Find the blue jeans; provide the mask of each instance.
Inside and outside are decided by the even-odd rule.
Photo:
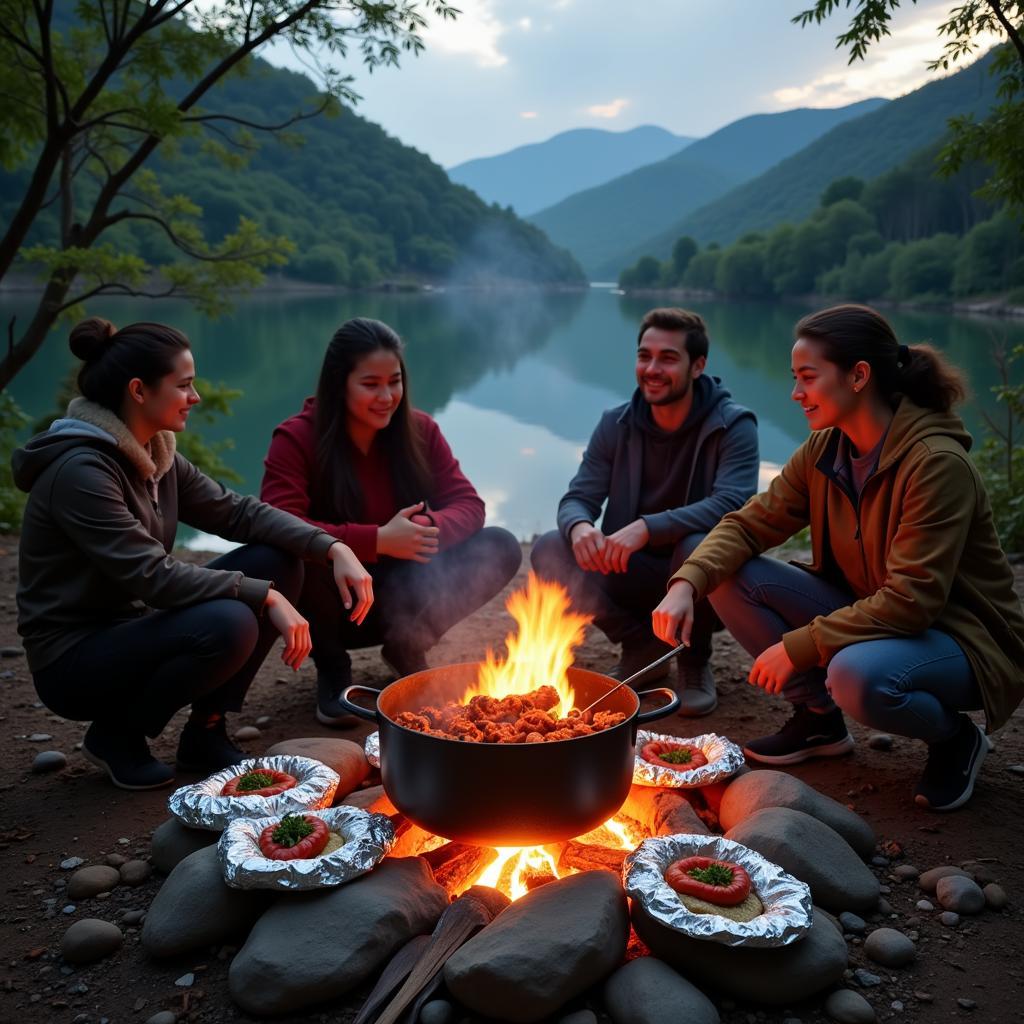
[[[981,694],[966,656],[953,638],[936,628],[917,635],[854,643],[840,650],[824,669],[817,668],[794,675],[781,692],[793,704],[805,704],[816,710],[828,711],[837,706],[865,726],[934,743],[950,738],[959,728],[958,712],[982,708]],[[754,657],[781,640],[783,634],[854,602],[853,594],[795,566],[764,556],[751,559],[708,597],[716,613],[738,642]]]

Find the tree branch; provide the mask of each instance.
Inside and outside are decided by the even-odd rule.
[[[319,116],[329,107],[331,102],[330,97],[326,97],[314,111],[300,112],[280,123],[271,125],[261,124],[242,118],[225,114],[209,114],[189,116],[181,119],[184,123],[209,124],[214,121],[223,121],[260,131],[273,132],[281,131],[299,122]]]
[[[270,252],[270,248],[251,250],[244,253],[230,254],[219,254],[203,253],[194,249],[175,232],[166,219],[155,214],[149,214],[136,211],[122,210],[106,218],[103,230],[123,221],[134,220],[153,223],[161,229],[174,246],[190,258],[207,263],[227,263],[250,259]]]
[[[1017,51],[1020,62],[1024,65],[1024,39],[1022,39],[1019,31],[1008,19],[998,0],[985,0],[1006,32],[1011,42]]]

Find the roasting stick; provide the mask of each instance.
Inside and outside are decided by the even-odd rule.
[[[591,710],[604,699],[622,687],[631,684],[654,669],[660,666],[687,647],[688,643],[682,642],[642,669],[620,682],[579,713],[581,717]]]

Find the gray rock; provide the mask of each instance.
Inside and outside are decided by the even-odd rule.
[[[137,886],[142,884],[151,876],[153,869],[151,864],[147,861],[139,859],[126,861],[119,869],[121,882],[129,886]]]
[[[177,1020],[177,1016],[174,1012],[165,1010],[157,1013],[150,1017],[145,1024],[176,1024]]]
[[[624,958],[629,932],[627,900],[617,877],[605,871],[589,871],[562,879],[533,890],[507,909],[454,953],[443,970],[448,991],[463,1005],[484,1016],[496,1016],[522,1024],[543,1019],[608,974]]]
[[[905,966],[915,960],[916,952],[914,944],[906,935],[892,928],[879,928],[868,935],[864,943],[864,951],[871,960],[888,967],[897,968]]]
[[[264,715],[256,719],[255,723],[256,727],[263,729],[271,724],[272,720],[271,716]]]
[[[956,927],[960,921],[960,915],[951,911],[945,911],[939,915],[939,920],[941,924],[947,927]]]
[[[119,854],[114,853],[106,855],[104,862],[109,866],[120,869],[127,861],[125,857]]]
[[[889,858],[881,855],[875,855],[870,858],[870,863],[874,866],[881,867],[885,867],[889,866],[890,862]]]
[[[219,837],[217,832],[187,828],[174,818],[169,818],[152,833],[151,857],[153,865],[161,872],[168,874],[183,860],[192,853],[216,843]]]
[[[195,979],[194,973],[189,972],[176,979],[174,983],[176,987],[190,988],[194,985]]]
[[[878,975],[859,967],[853,973],[853,978],[856,983],[865,988],[871,988],[879,986],[882,982],[882,978]]]
[[[69,879],[66,892],[68,897],[73,900],[80,900],[96,896],[101,893],[109,892],[119,884],[120,878],[118,870],[106,865],[91,865],[78,870]]]
[[[673,1020],[685,1021],[689,1024],[719,1024],[719,1014],[713,1003],[697,988],[664,962],[653,957],[640,957],[617,969],[604,984],[605,1009],[616,1024],[661,1024]]]
[[[911,864],[902,864],[895,867],[893,874],[901,880],[913,880],[918,878],[920,874],[919,868]]]
[[[228,970],[231,996],[245,1011],[262,1015],[289,1012],[342,995],[367,979],[413,936],[430,932],[449,902],[445,890],[433,881],[429,866],[417,858],[388,858],[370,873],[334,889],[280,896],[258,921]]]
[[[103,920],[87,918],[77,921],[68,928],[61,941],[61,954],[68,963],[77,964],[88,964],[104,958],[117,950],[123,941],[123,935],[116,926]]]
[[[1004,890],[1000,885],[993,883],[989,883],[982,889],[988,908],[997,910],[1002,909],[1008,904],[1008,898]]]
[[[914,990],[913,994],[915,999],[920,1002],[929,1003],[933,1002],[934,998],[932,994],[922,990]]]
[[[877,733],[870,736],[868,742],[868,746],[872,749],[883,751],[888,751],[892,749],[894,741],[892,735],[881,733]]]
[[[76,906],[72,904],[68,904],[62,908],[62,912],[67,915],[73,914],[77,910]]]
[[[866,924],[864,920],[855,914],[848,912],[844,912],[839,914],[839,923],[843,931],[855,934],[862,934],[866,929]]]
[[[824,916],[814,915],[811,929],[801,940],[784,947],[766,949],[734,948],[717,943],[690,938],[664,926],[648,915],[638,903],[633,903],[632,920],[637,934],[655,956],[668,963],[699,986],[711,985],[730,998],[762,1004],[790,1006],[831,985],[840,979],[847,966],[847,946],[840,933]]]
[[[835,912],[846,910],[871,911],[876,908],[879,896],[879,883],[868,867],[837,832],[804,812],[786,807],[769,807],[754,813],[725,833],[727,837],[755,850],[810,886],[815,903]],[[732,785],[726,792],[726,797],[735,786],[764,772],[754,772]]]
[[[46,742],[53,738],[51,734],[41,733],[34,733],[26,737],[28,741],[33,743]]]
[[[926,871],[920,875],[918,882],[919,888],[928,893],[935,893],[938,881],[943,878],[955,876],[971,878],[969,873],[958,867],[950,865],[943,865]]]
[[[436,999],[425,1003],[421,1009],[418,1018],[419,1024],[452,1024],[455,1019],[455,1008],[448,1000]]]
[[[352,792],[369,774],[371,767],[365,756],[362,746],[350,740],[318,737],[310,737],[287,740],[273,745],[267,751],[268,756],[285,755],[298,755],[320,761],[335,771],[340,779],[335,798],[335,804]]]
[[[146,915],[146,911],[141,909],[133,909],[123,913],[120,919],[121,924],[127,927],[134,927],[140,925],[143,921]]]
[[[843,805],[796,778],[783,772],[758,769],[736,779],[728,786],[723,796],[719,816],[723,830],[728,831],[761,809],[773,807],[782,807],[806,813],[839,833],[863,861],[872,856],[876,841],[875,834],[866,821]]]
[[[994,865],[990,863],[974,861],[965,861],[960,863],[960,867],[964,870],[968,872],[977,884],[982,887],[988,884],[1000,882],[1000,874]]]
[[[0,647],[0,657],[5,658],[16,658],[24,655],[24,649],[19,646],[9,645],[11,646],[6,646]]]
[[[977,1007],[977,1003],[973,1000],[968,998],[961,997],[957,999],[957,1005],[961,1008],[967,1010],[972,1010]]]
[[[234,739],[243,742],[258,739],[261,735],[260,729],[254,726],[243,726],[235,731],[234,735]]]
[[[955,876],[948,876],[937,881],[936,895],[939,902],[945,910],[970,915],[979,913],[985,908],[986,900],[983,891],[972,879]]]
[[[879,898],[877,906],[877,913],[884,915],[892,915],[895,911],[891,904],[885,898]]]
[[[824,1009],[827,1016],[838,1024],[874,1024],[876,1017],[875,1011],[871,1006],[860,994],[848,989],[840,989],[830,994],[824,1003]]]
[[[79,867],[85,863],[84,859],[80,857],[70,857],[60,862],[60,868],[65,871],[72,870]]]
[[[31,768],[32,773],[41,774],[60,770],[67,766],[67,759],[66,755],[59,751],[52,750],[40,752],[34,759]]]
[[[157,893],[146,916],[141,935],[142,947],[153,957],[171,957],[203,946],[220,943],[249,929],[268,905],[270,898],[265,891],[243,891],[229,888],[224,881],[216,847],[208,846],[189,855],[176,866]]]
[[[922,900],[917,901],[915,905],[917,909],[923,912],[931,912],[935,910],[935,906],[931,901],[922,899]]]
[[[582,1009],[569,1014],[559,1019],[558,1024],[598,1024],[596,1015],[593,1011],[586,1009]]]

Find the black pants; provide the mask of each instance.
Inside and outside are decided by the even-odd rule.
[[[308,566],[299,606],[310,622],[314,661],[320,670],[329,670],[344,662],[348,650],[383,644],[399,644],[408,649],[428,651],[449,628],[469,615],[501,591],[518,570],[523,555],[519,543],[507,530],[487,526],[461,543],[440,552],[427,563],[386,557],[366,567],[373,577],[375,603],[361,627],[353,624],[344,608],[329,568]]]
[[[629,645],[647,642],[652,638],[651,613],[665,595],[667,582],[706,535],[693,533],[681,539],[669,553],[643,549],[631,554],[626,573],[603,573],[580,570],[568,541],[556,530],[544,534],[534,543],[531,555],[532,568],[541,578],[561,583],[568,591],[576,608],[592,617],[611,642]],[[696,605],[690,648],[679,657],[695,664],[703,664],[710,658],[712,633],[717,621],[706,599]]]
[[[278,634],[267,617],[258,615],[241,600],[217,599],[178,609],[154,611],[139,618],[101,628],[33,677],[41,701],[55,713],[68,719],[93,722],[156,738],[177,710],[189,704],[198,715],[240,710],[249,686]],[[300,559],[268,545],[247,545],[209,562],[209,568],[237,570],[252,578],[269,579],[293,603],[297,600],[303,580],[303,565]]]

